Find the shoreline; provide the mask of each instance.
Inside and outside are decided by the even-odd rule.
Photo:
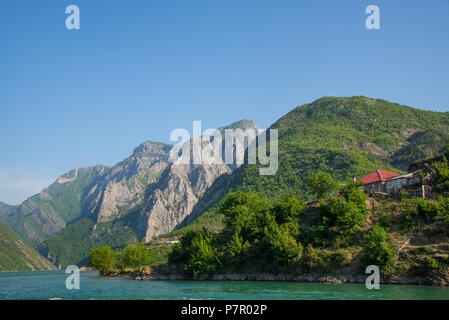
[[[252,274],[238,273],[223,273],[211,275],[203,275],[196,278],[183,273],[168,273],[154,272],[150,273],[142,272],[119,272],[121,273],[99,274],[104,277],[124,277],[139,281],[233,281],[237,282],[242,281],[281,282],[315,283],[332,284],[346,284],[350,283],[359,284],[365,284],[368,275],[360,274],[355,275],[341,274],[336,275],[324,274],[305,274],[301,275],[293,274],[281,274],[257,273]],[[418,277],[410,278],[402,276],[381,277],[380,284],[405,285],[427,286],[440,287],[449,287],[449,279],[436,276],[434,277]]]

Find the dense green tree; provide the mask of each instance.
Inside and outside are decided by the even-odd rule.
[[[361,266],[365,267],[369,265],[375,265],[379,267],[380,271],[384,274],[388,274],[392,271],[392,267],[394,263],[394,251],[392,247],[388,244],[388,236],[386,232],[383,228],[378,225],[376,225],[365,235],[363,245],[364,249],[364,253],[361,262]]]
[[[192,240],[200,235],[203,235],[209,237],[209,232],[205,229],[196,231],[189,231],[180,239],[180,243],[174,246],[169,256],[169,261],[175,263],[185,263],[190,259],[191,255],[192,247]]]
[[[300,215],[304,213],[306,208],[304,202],[300,202],[297,197],[289,196],[282,196],[276,199],[275,198],[271,211],[276,217],[276,221],[280,224],[288,222],[297,219]]]
[[[449,162],[446,156],[446,154],[442,154],[441,157],[441,161],[437,161],[432,164],[431,169],[434,175],[433,184],[436,191],[441,192],[449,191]]]
[[[349,201],[342,197],[341,197],[331,199],[328,203],[322,203],[320,207],[320,215],[323,227],[327,229],[336,228],[340,231],[352,230],[356,227],[361,225],[365,219],[365,212],[361,210],[358,204],[351,201]]]
[[[310,176],[308,182],[308,186],[316,195],[319,199],[323,199],[324,197],[328,197],[338,188],[336,183],[330,174],[326,172],[319,171],[314,174]]]
[[[224,216],[226,228],[233,233],[236,232],[246,240],[252,241],[258,237],[263,231],[264,216],[265,217],[269,210],[270,204],[267,198],[255,193],[249,193],[237,192],[235,193],[230,193],[224,200],[221,205],[219,210]]]
[[[102,273],[112,271],[116,262],[116,255],[110,247],[106,246],[104,246],[97,248],[92,248],[90,251],[90,255],[89,264],[96,269]]]
[[[136,271],[141,271],[145,267],[152,263],[152,258],[149,253],[148,246],[143,243],[139,242],[140,243],[133,243],[126,246],[123,250],[123,255],[124,265],[131,268]]]
[[[341,187],[339,192],[341,196],[345,198],[348,201],[355,203],[362,211],[366,211],[366,205],[365,201],[369,198],[368,197],[366,193],[362,191],[362,188],[363,182],[358,181],[354,181],[347,184]]]
[[[190,250],[190,258],[188,262],[185,266],[185,269],[190,272],[196,277],[202,274],[206,273],[210,273],[214,272],[221,263],[217,249],[211,244],[211,238],[205,235],[200,233],[192,239]]]
[[[246,254],[250,245],[248,241],[244,241],[242,237],[237,234],[239,233],[234,233],[231,239],[228,243],[227,245],[226,252],[234,265],[238,266],[238,267],[242,265],[244,261],[245,254]]]
[[[299,261],[301,257],[303,248],[301,244],[297,242],[295,238],[290,234],[288,228],[283,226],[274,226],[265,229],[265,241],[267,241],[269,250],[274,259],[283,267],[289,267],[293,264]]]

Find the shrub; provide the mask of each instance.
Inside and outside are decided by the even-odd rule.
[[[152,258],[149,253],[148,248],[144,243],[133,243],[126,246],[123,251],[123,257],[124,265],[131,268],[135,271],[141,271],[144,267],[148,265],[152,262]]]
[[[449,198],[445,198],[441,197],[439,199],[440,207],[439,218],[445,220],[443,221],[447,224],[449,224]]]
[[[284,196],[275,200],[270,210],[276,218],[277,223],[281,224],[292,221],[296,219],[303,213],[304,213],[306,208],[303,202],[300,202],[296,197],[288,196]]]
[[[298,243],[294,237],[290,235],[287,227],[281,226],[282,227],[277,226],[270,228],[265,229],[265,238],[268,243],[269,250],[275,261],[279,263],[282,267],[287,268],[300,260],[302,253],[302,247],[301,243]]]
[[[413,230],[417,225],[419,220],[423,220],[424,222],[429,223],[435,219],[440,213],[441,209],[439,203],[431,200],[428,200],[417,198],[405,200],[403,209],[404,213],[401,219],[400,224],[402,231],[408,231]]]
[[[440,269],[440,266],[437,260],[433,258],[429,257],[426,257],[424,260],[425,265],[428,269],[432,270],[436,270]]]
[[[247,240],[251,241],[255,239],[263,233],[263,220],[270,207],[268,200],[255,193],[251,193],[235,192],[236,193],[231,193],[225,198],[220,206],[219,211],[224,215],[225,219],[226,228],[233,233],[236,232],[242,236]]]
[[[318,199],[323,199],[324,197],[328,197],[337,189],[337,185],[330,174],[322,171],[318,171],[318,172],[314,174],[309,178],[308,182],[308,186],[316,195]]]
[[[365,202],[368,198],[365,192],[363,192],[361,188],[363,184],[362,182],[358,181],[356,182],[351,182],[347,184],[340,189],[340,195],[346,199],[348,201],[355,203],[362,211],[366,211],[366,206]]]
[[[103,273],[112,271],[116,262],[116,255],[111,248],[107,246],[96,248],[92,248],[90,251],[89,264],[93,267],[99,271]]]
[[[334,251],[323,249],[313,248],[310,244],[306,250],[304,256],[303,264],[306,270],[310,272],[318,272],[329,271],[343,267],[348,265],[351,261],[350,254],[345,250],[341,249]]]
[[[394,252],[392,247],[388,243],[388,237],[386,232],[381,226],[375,225],[365,236],[363,244],[364,250],[364,254],[361,261],[361,267],[364,268],[369,265],[375,265],[379,267],[380,271],[384,274],[388,274],[392,271],[392,267],[394,263]]]
[[[226,251],[231,260],[231,261],[235,266],[239,267],[243,265],[244,259],[244,258],[249,247],[250,246],[248,241],[244,241],[243,238],[236,233],[235,232],[231,239],[227,245],[227,251]]]
[[[328,228],[336,227],[341,230],[351,230],[358,226],[362,224],[365,218],[365,214],[355,202],[349,201],[342,197],[331,199],[327,205],[323,203],[320,207],[320,215],[323,226],[325,226]]]
[[[206,273],[210,273],[214,272],[221,263],[217,249],[211,245],[211,238],[203,234],[199,234],[192,239],[190,250],[190,258],[188,262],[185,266],[185,270],[189,271],[196,277],[202,274]]]

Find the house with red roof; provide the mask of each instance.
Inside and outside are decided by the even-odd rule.
[[[418,174],[420,170],[410,173],[403,175],[389,171],[385,170],[377,170],[363,177],[361,180],[364,184],[363,189],[370,193],[391,193],[397,191],[401,189],[405,186],[420,183],[420,180],[417,174]]]
[[[363,188],[370,193],[377,193],[375,192],[387,193],[386,182],[391,179],[400,176],[400,174],[385,170],[377,170],[363,177],[361,180],[364,184]]]

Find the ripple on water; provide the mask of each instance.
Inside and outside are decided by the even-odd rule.
[[[363,284],[331,284],[284,282],[272,282],[182,281],[136,281],[126,278],[107,278],[99,277],[97,272],[91,271],[81,271],[80,290],[68,290],[65,286],[66,275],[63,269],[54,271],[24,272],[16,272],[0,273],[0,299],[91,299],[178,299],[185,300],[208,299],[233,299],[237,300],[254,299],[296,299],[300,300],[319,299],[443,299],[449,299],[449,288],[422,286],[381,285],[381,290],[367,290]]]

